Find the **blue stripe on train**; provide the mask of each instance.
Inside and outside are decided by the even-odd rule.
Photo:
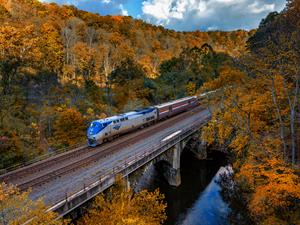
[[[91,135],[95,135],[102,131],[104,129],[110,124],[113,122],[109,121],[106,121],[102,123],[97,121],[93,121],[92,124],[95,124],[95,126],[91,126],[89,127],[87,132],[88,136]]]
[[[156,110],[156,108],[147,108],[149,109],[140,110],[142,111],[137,111],[136,114],[145,114],[150,113]]]

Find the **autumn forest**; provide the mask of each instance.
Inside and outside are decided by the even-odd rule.
[[[229,32],[221,31],[209,31],[179,32],[150,24],[128,16],[104,16],[83,11],[71,6],[43,3],[36,0],[0,0],[0,169],[11,168],[50,154],[68,150],[85,142],[87,125],[93,120],[191,95],[199,95],[209,92],[213,93],[203,98],[201,104],[210,110],[212,118],[202,131],[202,139],[210,146],[228,150],[228,158],[234,172],[230,177],[224,176],[221,182],[223,196],[232,209],[230,220],[232,224],[300,224],[300,106],[299,102],[300,92],[300,0],[288,0],[283,12],[272,12],[262,21],[257,29],[249,31],[239,30]],[[135,195],[130,191],[120,192],[121,180],[108,200],[104,195],[97,198],[90,212],[80,220],[78,224],[161,224],[165,220],[163,198],[159,192],[141,192]],[[13,204],[12,196],[17,196],[21,202],[28,198],[28,193],[23,194],[14,188],[1,184],[0,189],[0,201],[7,199]],[[115,217],[121,203],[128,206],[120,217]],[[35,211],[46,210],[40,202],[34,204]],[[45,221],[53,221],[54,216],[50,213]],[[102,220],[106,217],[116,221],[109,223]],[[121,216],[129,219],[124,222]],[[61,220],[52,223],[62,224]]]

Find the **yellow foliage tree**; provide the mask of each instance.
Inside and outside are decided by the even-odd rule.
[[[64,223],[59,220],[55,220],[57,215],[51,211],[47,211],[46,207],[41,199],[34,201],[30,200],[29,196],[29,192],[20,192],[15,186],[4,184],[6,183],[0,183],[0,224],[5,225],[18,225],[25,224],[36,225],[40,224],[55,225],[59,225]]]
[[[79,143],[85,139],[85,136],[84,136],[86,128],[84,123],[84,119],[80,112],[75,109],[71,108],[69,109],[62,109],[58,114],[58,118],[55,123],[54,126],[55,131],[54,136],[55,136],[55,140],[54,140],[56,144],[61,144],[65,146],[71,146],[76,144]]]
[[[202,138],[210,144],[216,144],[231,151],[234,157],[233,168],[236,172],[234,178],[236,183],[240,189],[240,195],[244,196],[252,220],[259,224],[297,224],[300,220],[300,210],[299,206],[300,196],[300,181],[295,169],[285,162],[282,146],[282,140],[278,131],[280,126],[272,97],[272,85],[276,88],[278,104],[283,105],[285,100],[281,76],[276,76],[273,83],[264,77],[259,77],[253,78],[234,70],[231,73],[228,67],[221,71],[220,77],[205,84],[201,91],[212,91],[218,89],[208,99],[208,103],[213,105],[214,109],[211,120],[203,130]],[[279,115],[284,115],[287,113],[282,106]]]
[[[12,81],[16,75],[18,70],[21,67],[29,67],[33,66],[36,62],[40,60],[42,55],[39,48],[38,49],[37,43],[39,40],[34,30],[34,26],[30,25],[21,28],[13,26],[6,24],[2,25],[4,26],[0,26],[0,58],[1,66],[0,70],[1,82],[3,87],[2,91],[4,95],[8,94],[10,92],[11,86]]]
[[[297,224],[300,219],[299,211],[300,191],[300,179],[290,167],[282,160],[278,159],[275,157],[266,157],[261,161],[257,161],[257,155],[248,159],[246,163],[241,167],[240,172],[236,175],[236,180],[245,192],[251,191],[252,194],[248,200],[249,202],[248,208],[254,220],[259,224],[270,224],[270,220],[275,222],[271,224]],[[267,146],[264,146],[264,151]]]
[[[119,181],[112,189],[107,196],[101,195],[96,197],[95,201],[92,207],[79,223],[79,224],[83,225],[87,224],[92,225],[137,225],[135,224],[144,225],[158,225],[163,223],[166,218],[165,211],[166,206],[163,202],[164,196],[157,190],[153,192],[149,192],[145,190],[138,193],[134,194],[132,190],[124,190],[124,184]]]

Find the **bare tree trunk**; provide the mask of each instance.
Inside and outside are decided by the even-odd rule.
[[[284,125],[283,120],[281,115],[279,106],[277,100],[277,95],[275,85],[274,77],[272,77],[272,85],[271,87],[272,99],[276,109],[277,118],[278,118],[280,126],[280,136],[283,146],[283,156],[285,161],[287,161],[287,146],[285,140]]]
[[[295,125],[295,114],[298,97],[299,87],[299,73],[296,77],[296,81],[294,92],[293,100],[290,98],[293,98],[289,95],[288,90],[288,89],[285,78],[284,81],[284,86],[286,93],[288,97],[289,106],[290,110],[290,124],[291,140],[291,144],[292,160],[292,164],[295,164],[296,162],[296,156],[295,158],[296,152],[296,144]]]
[[[112,113],[112,101],[111,84],[111,80],[109,79],[109,75],[113,70],[113,66],[110,65],[109,60],[107,55],[104,60],[104,64],[105,78],[105,83],[107,92],[107,96],[109,109],[108,112],[110,116]]]
[[[291,126],[292,150],[292,164],[295,164],[296,162],[296,142],[295,125],[295,121],[296,109],[298,97],[299,87],[299,74],[296,78],[296,86],[294,92],[294,97],[291,110]]]
[[[295,114],[294,109],[292,109],[291,112],[291,118],[290,125],[291,133],[291,137],[292,153],[292,164],[295,164],[295,158],[296,148],[295,133],[295,126],[294,128],[295,118],[294,120]]]

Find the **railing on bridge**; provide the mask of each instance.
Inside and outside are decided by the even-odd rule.
[[[167,141],[162,142],[162,141],[158,144],[147,147],[145,150],[123,160],[122,160],[115,166],[111,169],[105,171],[101,171],[101,175],[98,176],[94,179],[87,183],[82,181],[82,189],[72,193],[66,193],[66,198],[63,200],[57,203],[47,210],[56,211],[60,216],[60,217],[65,215],[74,209],[78,207],[87,201],[103,191],[113,185],[114,182],[117,175],[124,177],[128,175],[152,160],[184,139],[194,133],[198,131],[201,126],[205,124],[209,120],[207,119],[182,130],[179,134],[171,138]]]

